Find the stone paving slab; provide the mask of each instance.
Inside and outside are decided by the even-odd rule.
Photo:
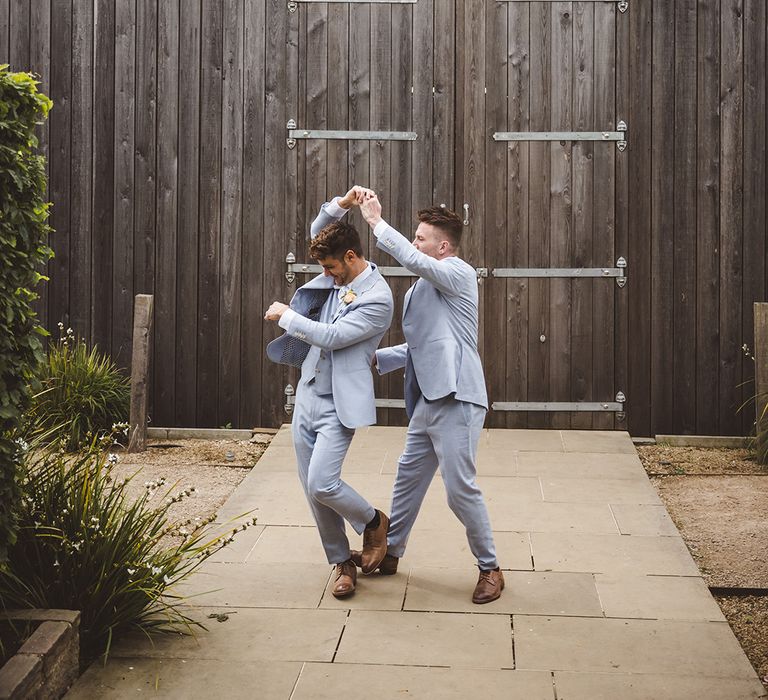
[[[479,606],[471,603],[471,593],[477,581],[477,573],[466,567],[461,569],[445,569],[417,567],[411,569],[404,606],[405,610],[436,612],[459,612],[481,614],[519,613],[545,615],[589,616],[603,617],[603,612],[593,576],[589,574],[569,573],[504,571],[506,588],[504,594],[498,600]]]
[[[106,669],[97,663],[90,668],[66,696],[67,700],[118,700],[122,698],[149,697],[165,700],[189,700],[193,698],[216,697],[228,700],[251,700],[255,697],[277,700],[289,700],[303,666],[301,662],[256,661],[252,660],[245,664],[240,660],[133,658],[111,659]],[[258,685],[258,695],[254,690],[254,684]]]
[[[347,612],[334,610],[270,609],[245,608],[234,610],[215,607],[195,609],[195,619],[204,623],[208,629],[195,632],[195,636],[176,634],[156,635],[149,641],[143,633],[131,633],[114,645],[110,655],[116,658],[138,657],[231,660],[238,659],[245,664],[257,660],[280,661],[331,661],[345,625]],[[206,618],[213,613],[226,613],[229,617],[225,623]]]
[[[757,678],[750,680],[711,678],[705,675],[685,676],[637,674],[612,674],[555,672],[554,677],[559,700],[648,700],[757,700],[768,697],[764,688]]]
[[[678,620],[716,621],[724,622],[725,618],[702,578],[698,577],[636,576],[619,576],[607,574],[597,574],[594,578],[606,617]]]
[[[301,564],[301,575],[293,576],[288,573],[284,564],[249,562],[245,563],[206,563],[189,579],[175,587],[174,592],[185,597],[185,603],[204,607],[312,608],[317,607],[330,574],[330,568],[325,564]]]
[[[397,666],[307,663],[301,673],[292,700],[336,700],[340,698],[357,697],[393,700],[405,698],[435,698],[441,700],[463,700],[486,697],[508,700],[553,700],[552,674],[546,672],[503,670],[478,670]]]
[[[727,623],[551,617],[517,615],[513,617],[516,667],[521,669],[561,671],[591,671],[683,675],[700,674],[718,678],[749,678],[755,674]]]
[[[516,452],[517,465],[516,476],[537,476],[555,478],[598,479],[635,479],[646,482],[647,475],[637,454],[620,454],[573,452]]]
[[[638,505],[624,503],[626,504],[611,504],[611,509],[622,535],[661,536],[679,537],[679,533],[664,505]]]
[[[499,502],[488,502],[488,508],[492,526],[495,530],[541,532],[546,533],[581,533],[618,534],[618,527],[608,504],[582,503],[573,503],[523,502],[511,507]]]
[[[548,478],[541,478],[541,485],[543,492],[543,501],[551,502],[629,504],[641,504],[658,505],[662,503],[657,493],[648,480],[602,479]]]
[[[562,438],[561,431],[553,430],[526,430],[488,429],[479,442],[478,449],[479,453],[488,449],[500,451],[502,454],[509,451],[536,451],[561,452],[565,451],[564,443]]]
[[[501,669],[514,667],[511,621],[509,615],[458,615],[442,613],[400,612],[385,612],[354,610],[350,613],[334,662],[339,663],[359,663],[413,666],[445,666],[461,668],[482,668]]]
[[[285,565],[286,559],[290,558],[291,563],[300,566],[307,564],[327,564],[327,560],[323,550],[317,529],[314,525],[301,527],[285,526],[266,526],[261,536],[250,551],[246,561],[250,562],[269,563]]]
[[[409,571],[407,567],[401,566],[396,574],[384,576],[377,574],[366,576],[358,572],[355,594],[347,598],[339,599],[334,598],[331,591],[334,581],[334,575],[330,576],[320,604],[321,608],[340,610],[366,610],[389,611],[402,611],[406,591],[409,581]]]
[[[669,537],[650,537],[569,533],[547,533],[533,532],[531,538],[535,570],[571,571],[597,573],[626,573],[689,576],[698,576],[699,572],[682,539]]]
[[[628,432],[622,431],[612,431],[569,430],[560,432],[566,452],[601,452],[617,454],[637,454]]]

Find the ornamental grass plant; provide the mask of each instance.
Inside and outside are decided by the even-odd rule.
[[[109,433],[111,426],[116,423],[127,421],[130,407],[130,380],[107,355],[100,353],[96,347],[89,349],[84,341],[60,323],[61,339],[49,346],[46,360],[41,366],[38,377],[41,390],[33,396],[27,418],[26,439],[45,433],[49,438],[69,451],[77,450],[90,442],[93,437]]]
[[[196,521],[168,522],[168,509],[175,503],[194,494],[194,488],[179,489],[175,484],[166,490],[164,481],[146,482],[141,496],[129,499],[125,487],[138,473],[124,480],[113,479],[111,473],[118,456],[105,451],[112,443],[112,435],[93,442],[78,455],[67,455],[62,450],[24,451],[20,485],[22,496],[17,512],[19,522],[18,539],[9,550],[8,569],[0,574],[0,606],[8,608],[57,608],[81,610],[81,663],[83,667],[96,657],[107,657],[114,638],[133,629],[190,631],[203,625],[189,617],[180,606],[184,599],[171,592],[174,586],[194,572],[207,557],[233,540],[236,531],[246,529],[254,520],[212,537],[209,527],[215,516]]]

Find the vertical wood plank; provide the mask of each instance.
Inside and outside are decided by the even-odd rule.
[[[768,135],[766,120],[766,89],[768,84],[766,59],[768,22],[765,3],[754,0],[746,0],[744,10],[744,195],[744,229],[743,252],[744,276],[742,308],[742,340],[750,347],[756,347],[754,336],[755,320],[753,304],[766,299],[766,261],[768,232],[766,210],[766,200],[768,196],[768,180],[766,176],[765,140]],[[745,402],[755,393],[755,387],[749,380],[756,368],[748,357],[741,356],[742,369],[745,385],[742,390],[741,403]],[[753,417],[748,409],[742,412],[741,432],[748,435],[752,429]]]
[[[29,0],[10,0],[10,65],[12,71],[28,71],[32,69],[30,62],[30,5]]]
[[[199,174],[200,121],[201,33],[201,1],[184,5],[184,12],[180,12],[179,51],[179,191],[176,281],[176,302],[177,306],[175,408],[176,425],[197,426],[197,372],[198,352],[197,343],[199,215],[200,183]]]
[[[753,303],[754,353],[755,389],[756,400],[755,405],[755,425],[758,430],[766,428],[768,397],[768,302]]]
[[[614,120],[622,119],[632,125],[630,68],[631,60],[631,19],[626,17],[622,19],[617,15],[615,23],[615,51],[616,59]],[[631,151],[631,145],[625,153],[615,153],[615,187],[614,191],[615,239],[614,257],[624,256],[630,265],[633,260],[629,256],[629,175]],[[630,341],[629,310],[629,296],[634,284],[630,279],[627,286],[615,294],[614,315],[615,340],[614,391],[622,391],[626,396],[629,392],[629,345]],[[623,430],[630,430],[631,404],[625,404],[625,411],[616,416],[615,426]]]
[[[511,131],[530,131],[530,3],[513,3],[509,5],[507,27],[509,60],[508,65],[508,126]],[[512,267],[529,267],[529,168],[530,144],[510,142],[507,149],[507,258],[504,262]],[[529,281],[525,279],[511,279],[506,282],[507,309],[506,376],[505,396],[508,400],[528,401],[528,389]],[[521,428],[527,426],[527,414],[523,412],[509,412],[506,418],[506,427]],[[488,260],[489,265],[496,266],[496,261]]]
[[[242,382],[240,420],[241,426],[250,427],[266,424],[262,416],[262,375],[260,358],[263,352],[262,316],[265,308],[261,267],[263,263],[264,235],[264,161],[265,139],[264,123],[265,113],[265,3],[261,0],[246,0],[244,28],[244,93],[242,214],[243,220],[243,270],[247,271],[242,278],[242,310],[241,352],[243,357],[241,368]]]
[[[306,14],[306,66],[305,70],[306,88],[306,123],[308,129],[328,129],[328,83],[329,77],[328,54],[328,4],[310,4],[305,7],[300,7],[299,11]],[[312,221],[320,205],[329,197],[327,176],[328,156],[328,142],[321,139],[305,141],[306,157],[305,188],[305,220],[308,224]]]
[[[628,354],[629,388],[624,390],[628,398],[629,430],[632,435],[652,435],[650,382],[651,374],[651,317],[647,310],[651,309],[651,258],[650,254],[651,228],[651,151],[652,137],[651,102],[647,97],[652,94],[652,33],[652,8],[648,4],[633,4],[629,19],[631,84],[622,87],[629,90],[629,102],[631,137],[629,156],[628,245],[632,292],[629,298],[628,320],[630,332],[629,343],[631,350]]]
[[[97,0],[94,9],[94,73],[93,144],[92,261],[91,329],[90,334],[91,342],[111,354],[111,326],[113,295],[113,250],[114,208],[116,203],[115,182],[115,155],[117,142],[115,135],[116,105],[115,58],[116,45],[115,4],[113,0]]]
[[[740,418],[737,414],[742,390],[738,386],[742,380],[741,347],[742,343],[740,306],[742,298],[743,264],[742,248],[743,242],[743,127],[744,105],[743,65],[744,61],[743,26],[743,0],[721,0],[721,43],[722,49],[720,77],[721,134],[720,151],[721,172],[720,245],[720,366],[719,378],[720,382],[720,433],[724,435],[740,434]]]
[[[626,249],[618,250],[616,238],[617,158],[627,161],[628,153],[619,153],[612,143],[598,148],[595,143],[593,163],[593,256],[596,265],[614,265],[620,255],[627,257]],[[596,280],[593,287],[592,304],[593,389],[595,400],[613,400],[617,392],[615,353],[618,347],[615,311],[616,296],[626,299],[628,288],[620,289],[613,280]],[[614,128],[618,119],[627,117],[619,115],[616,93],[616,78],[619,59],[617,51],[617,14],[615,5],[601,3],[594,6],[594,124],[597,129]],[[594,416],[593,427],[602,430],[615,428],[615,420],[612,414],[600,413]],[[628,18],[620,17],[619,22],[626,23]]]
[[[345,4],[328,4],[328,36],[327,55],[328,77],[327,101],[328,129],[348,129],[349,117],[349,96],[348,89],[350,65],[349,60],[349,6]],[[344,194],[352,183],[348,179],[348,170],[349,146],[347,141],[328,141],[327,148],[327,197],[336,193]],[[323,202],[314,202],[312,206],[317,207]]]
[[[160,0],[157,9],[157,127],[157,196],[155,208],[156,232],[156,263],[154,316],[155,320],[153,370],[153,419],[159,426],[172,425],[175,415],[174,405],[176,400],[175,384],[176,370],[175,344],[177,325],[177,225],[179,185],[178,181],[179,99],[179,35],[180,27],[179,4],[173,0]]]
[[[720,61],[720,0],[698,0],[697,110],[698,114],[697,135],[697,243],[696,258],[697,356],[696,373],[697,433],[707,435],[719,435],[719,381],[714,380],[719,370],[719,285],[720,251],[719,240],[720,176],[719,83]]]
[[[654,172],[651,181],[651,238],[650,283],[651,351],[651,434],[661,433],[660,426],[672,424],[674,412],[674,381],[670,371],[674,364],[675,329],[673,325],[676,302],[674,291],[674,236],[669,234],[669,223],[675,218],[675,120],[669,117],[675,114],[675,72],[662,70],[655,76],[652,93],[651,136],[651,154]],[[675,65],[675,5],[668,3],[654,5],[652,43],[653,65]]]
[[[572,204],[573,189],[572,174],[572,142],[550,142],[551,193],[550,198],[551,217],[549,267],[568,267],[573,257]],[[551,69],[551,125],[554,130],[572,130],[573,62],[573,24],[571,3],[551,3],[552,48]],[[548,349],[550,357],[549,396],[552,401],[569,401],[571,393],[570,383],[572,355],[570,325],[572,309],[572,282],[567,279],[551,279],[550,327],[545,345]],[[569,414],[556,413],[546,416],[553,427],[570,428]]]
[[[455,0],[418,2],[415,9],[414,70],[415,85],[414,104],[414,125],[420,124],[420,120],[424,119],[423,138],[422,131],[418,130],[421,150],[414,148],[414,168],[419,167],[417,163],[431,153],[431,173],[424,173],[432,187],[431,204],[444,204],[452,210],[458,209],[454,197],[455,190],[456,136],[456,88],[458,80],[455,66],[458,53],[456,41],[456,15]],[[429,41],[421,38],[420,32],[428,30],[432,33],[433,50],[426,56],[421,55],[424,48],[429,48]],[[435,90],[432,100],[428,102],[430,86],[419,76],[423,68],[425,77],[431,73]],[[418,178],[414,172],[414,185]],[[414,201],[415,206],[424,206]]]
[[[241,354],[240,334],[242,313],[240,289],[242,282],[242,227],[241,190],[243,163],[243,0],[228,0],[223,5],[223,101],[222,136],[222,210],[220,254],[220,323],[219,332],[220,344],[218,412],[220,424],[239,425]]]
[[[153,293],[155,280],[156,180],[157,32],[157,0],[136,0],[136,119],[134,213],[134,283],[137,293]]]
[[[594,363],[593,326],[610,325],[611,319],[593,317],[593,296],[598,286],[610,284],[608,280],[577,280],[571,281],[572,299],[571,324],[571,400],[580,401],[605,400],[606,397],[596,397],[594,393],[595,371],[604,372],[606,368]],[[573,254],[572,263],[575,267],[605,265],[610,261],[595,258],[595,228],[593,218],[594,153],[596,149],[607,150],[614,145],[586,142],[572,145],[572,186]],[[573,25],[573,122],[575,130],[584,131],[596,128],[594,105],[594,82],[595,4],[576,2],[572,5]],[[588,429],[593,427],[594,415],[589,412],[574,412],[569,416],[571,428]]]
[[[506,267],[508,254],[507,190],[509,181],[507,170],[507,146],[505,142],[493,142],[493,132],[507,130],[508,118],[507,88],[508,84],[508,3],[486,4],[485,13],[486,34],[484,47],[486,72],[486,83],[484,137],[486,142],[485,169],[485,246],[484,257],[489,267]],[[508,400],[506,393],[507,375],[506,354],[503,350],[507,344],[508,331],[506,281],[487,278],[480,288],[480,299],[484,309],[485,356],[484,369],[490,402]],[[490,427],[503,427],[507,421],[503,412],[489,412],[486,423]]]
[[[268,0],[266,10],[266,56],[270,57],[266,64],[265,91],[266,95],[265,116],[264,208],[263,287],[265,295],[264,303],[268,304],[275,298],[284,298],[287,285],[284,275],[285,267],[285,235],[283,230],[285,189],[284,181],[272,174],[283,172],[286,164],[286,125],[288,117],[285,110],[286,83],[287,79],[286,66],[287,14],[283,0]],[[262,419],[268,425],[278,425],[285,422],[286,415],[284,411],[286,374],[267,359],[262,348]],[[274,322],[264,322],[264,346],[281,332]]]
[[[70,324],[80,336],[88,337],[91,325],[92,245],[91,205],[92,201],[92,173],[93,153],[92,149],[93,87],[93,0],[74,0],[72,16],[72,81],[71,184],[70,232],[71,264],[69,269],[70,283]]]
[[[669,365],[666,370],[667,380],[674,393],[674,409],[671,422],[674,434],[689,434],[695,432],[696,422],[696,252],[697,243],[696,220],[692,214],[696,211],[696,131],[697,106],[696,83],[691,77],[697,72],[697,16],[695,0],[677,0],[675,22],[675,75],[680,77],[675,83],[674,170],[674,346],[673,379],[669,375]],[[664,236],[669,236],[668,222],[665,222]]]
[[[218,374],[220,359],[219,325],[220,321],[219,299],[220,295],[222,159],[222,101],[223,9],[221,3],[204,0],[202,8],[201,86],[200,93],[201,124],[200,129],[200,190],[198,268],[198,305],[197,338],[198,357],[197,424],[202,427],[219,426],[218,404],[217,399],[219,389]]]
[[[53,3],[51,14],[51,51],[52,55],[50,96],[54,104],[49,116],[50,132],[49,196],[53,205],[50,218],[50,224],[54,231],[51,237],[50,244],[55,254],[48,267],[50,278],[49,286],[48,318],[50,327],[60,322],[69,325],[70,209],[71,115],[72,14],[70,2]]]
[[[551,126],[551,9],[548,3],[531,4],[530,45],[530,131],[549,131]],[[550,200],[550,145],[545,142],[532,142],[530,146],[529,175],[529,262],[531,267],[550,267],[550,223],[551,219]],[[541,343],[540,336],[550,337],[550,285],[547,280],[534,278],[529,280],[528,392],[528,401],[554,400],[549,391],[550,366],[547,340]],[[551,425],[551,420],[545,413],[531,412],[526,419],[531,428],[541,428]]]

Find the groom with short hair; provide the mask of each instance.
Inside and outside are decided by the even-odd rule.
[[[300,479],[314,516],[329,563],[336,566],[333,595],[340,598],[354,593],[357,575],[345,530],[345,520],[363,537],[362,567],[365,574],[374,571],[386,554],[386,534],[390,520],[340,478],[342,465],[356,428],[376,423],[376,414],[371,361],[381,339],[391,323],[393,302],[391,290],[373,263],[366,262],[357,229],[342,220],[348,209],[361,202],[367,190],[355,186],[344,196],[324,205],[311,227],[310,256],[323,266],[324,272],[296,291],[290,306],[274,301],[265,314],[265,319],[277,321],[286,334],[268,344],[268,357],[277,362],[301,366],[301,377],[297,389],[292,431]]]
[[[477,347],[478,329],[478,295],[476,271],[457,255],[463,227],[461,218],[452,211],[439,207],[432,207],[418,212],[419,222],[412,244],[381,218],[381,203],[375,195],[366,193],[361,209],[377,240],[377,247],[388,253],[419,278],[406,294],[403,309],[402,328],[407,342],[401,345],[380,349],[375,354],[380,374],[404,368],[406,409],[410,420],[404,450],[399,460],[393,495],[387,554],[380,565],[381,573],[395,573],[399,558],[403,556],[408,538],[430,483],[439,465],[444,482],[449,506],[465,527],[470,548],[481,572],[471,600],[479,605],[498,599],[504,586],[504,579],[497,561],[489,517],[482,494],[476,483],[476,450],[488,405],[483,371]]]

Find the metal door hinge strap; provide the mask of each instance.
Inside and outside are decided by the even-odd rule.
[[[288,134],[289,148],[291,140],[295,146],[295,141],[300,139],[337,140],[359,140],[388,141],[414,141],[418,138],[416,132],[394,131],[362,131],[340,130],[316,130],[300,129],[296,127],[295,122],[291,121],[288,125]]]
[[[286,257],[286,265],[287,269],[286,276],[289,282],[293,282],[296,274],[319,274],[323,272],[322,266],[315,264],[296,263],[295,257],[293,253],[289,253]],[[378,272],[385,277],[416,277],[416,275],[406,268],[395,266],[377,266]],[[484,278],[489,276],[488,268],[476,268],[476,273],[478,278]]]
[[[629,4],[628,0],[588,0],[594,2],[609,2],[616,3],[618,8],[619,12],[624,13],[627,11]],[[527,2],[530,0],[497,0],[503,2]],[[542,0],[548,2],[554,2],[558,0]],[[298,0],[301,1],[309,1],[307,0]],[[317,0],[308,0],[311,1],[319,1]]]
[[[295,403],[295,391],[292,385],[288,384],[284,390],[285,398],[286,402],[284,406],[285,413],[292,414]]]
[[[615,402],[492,402],[491,409],[497,411],[524,411],[557,412],[619,412],[623,411],[623,404]]]
[[[603,131],[597,132],[579,131],[527,132],[494,132],[493,137],[494,141],[597,141],[616,142],[619,149],[623,151],[626,147],[627,141],[627,125],[622,121],[617,126],[617,131]]]
[[[491,276],[499,278],[532,278],[536,277],[555,278],[625,278],[626,264],[624,267],[606,268],[494,268],[491,272]]]
[[[352,4],[356,3],[361,4],[416,4],[418,0],[292,0],[288,3],[288,7],[291,12],[295,12],[297,3],[341,3]]]

